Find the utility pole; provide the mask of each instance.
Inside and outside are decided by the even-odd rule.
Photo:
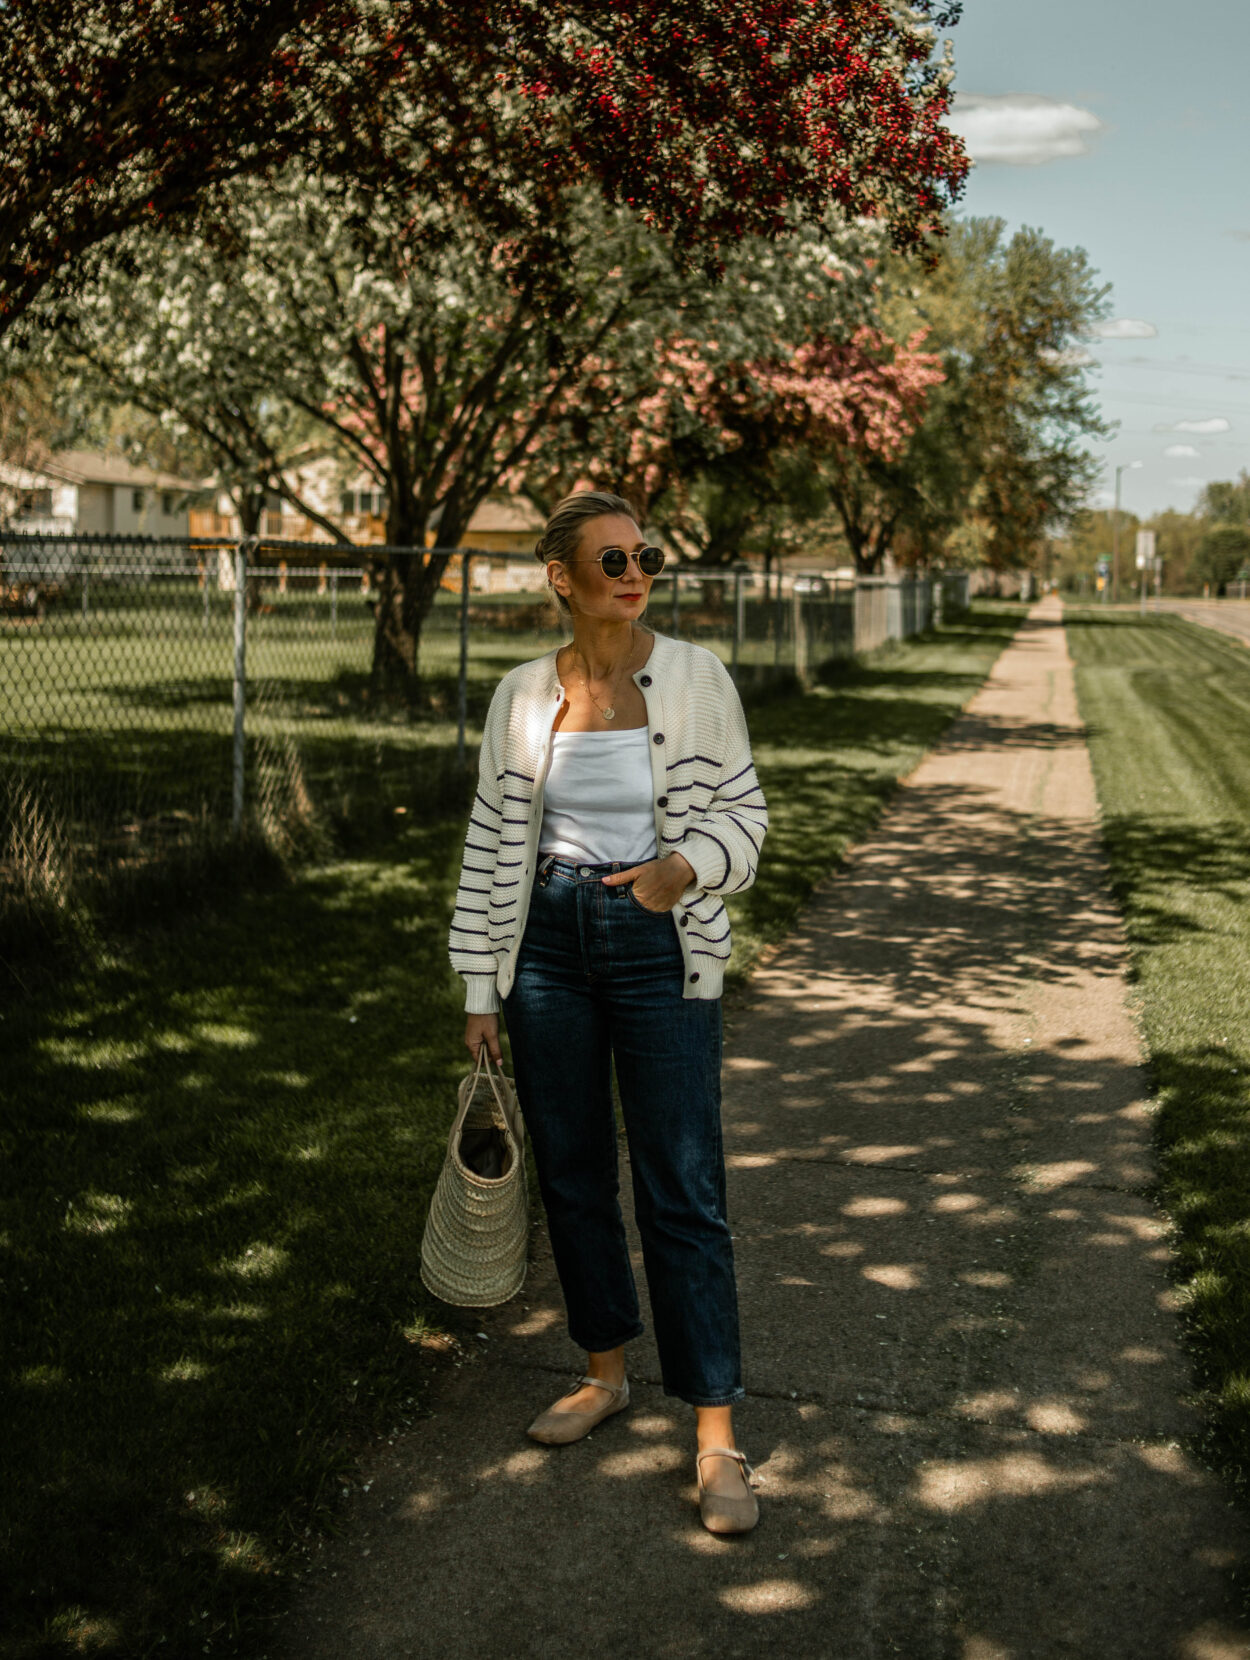
[[[1142,467],[1140,460],[1130,463],[1118,465],[1115,469],[1114,507],[1112,535],[1111,603],[1119,603],[1119,561],[1118,557],[1121,490],[1121,476],[1124,471]]]

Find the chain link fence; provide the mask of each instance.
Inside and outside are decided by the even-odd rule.
[[[532,556],[456,549],[421,635],[419,663],[426,696],[419,716],[376,698],[371,691],[375,596],[368,572],[388,551],[304,544],[7,536],[0,542],[0,887],[25,898],[61,894],[77,875],[156,860],[169,850],[249,828],[280,848],[324,842],[327,828],[371,811],[430,811],[460,798],[467,753],[495,683],[511,666],[550,650],[567,634]],[[703,643],[722,657],[743,690],[811,675],[823,665],[916,633],[967,606],[967,576],[892,581],[668,568],[654,584],[648,618],[659,631]]]

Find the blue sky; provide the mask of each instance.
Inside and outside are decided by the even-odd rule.
[[[958,93],[953,121],[977,159],[960,211],[1039,227],[1059,245],[1083,247],[1111,290],[1117,336],[1086,343],[1099,366],[1092,379],[1107,417],[1120,423],[1116,437],[1096,447],[1107,472],[1090,505],[1110,502],[1111,469],[1123,462],[1143,465],[1123,474],[1122,505],[1138,513],[1192,506],[1202,484],[1250,466],[1250,0],[1172,0],[965,0],[964,16],[954,31]]]

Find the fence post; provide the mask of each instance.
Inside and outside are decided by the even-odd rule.
[[[674,638],[678,637],[680,628],[680,610],[679,577],[675,567],[672,574],[671,615],[671,633]]]
[[[88,621],[88,590],[89,578],[87,569],[84,563],[81,570],[81,626],[85,631]]]
[[[331,596],[330,607],[331,635],[332,639],[336,637],[337,629],[338,601],[338,574],[337,569],[331,574],[330,583],[330,592]]]
[[[804,629],[804,622],[802,608],[802,597],[796,590],[792,594],[795,662],[795,675],[800,684],[806,688],[808,665],[807,638]]]
[[[743,608],[744,597],[741,570],[734,569],[734,627],[731,660],[731,674],[736,685],[739,677],[739,656],[744,625]]]
[[[243,820],[245,769],[245,696],[247,541],[240,541],[236,547],[235,568],[233,667],[233,766],[232,831],[237,836],[241,833]]]
[[[471,558],[468,552],[463,551],[462,558],[459,628],[458,724],[457,743],[457,761],[461,768],[466,762],[468,643],[468,624]]]

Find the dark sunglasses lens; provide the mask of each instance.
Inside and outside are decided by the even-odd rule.
[[[612,579],[618,578],[625,574],[628,567],[628,556],[621,548],[609,548],[602,553],[600,557],[601,568],[606,576]]]
[[[664,567],[666,556],[664,550],[656,547],[645,547],[638,553],[638,565],[643,574],[652,577],[659,574]]]

